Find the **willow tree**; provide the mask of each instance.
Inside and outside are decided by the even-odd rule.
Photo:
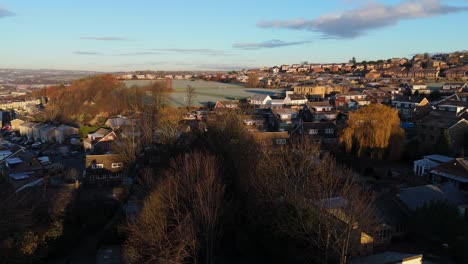
[[[401,152],[405,141],[404,132],[400,125],[400,121],[397,110],[381,104],[374,104],[350,113],[348,118],[347,125],[340,137],[340,142],[344,143],[348,153],[356,149],[357,155],[361,157],[363,154],[367,153],[373,158],[382,159],[385,152],[391,153],[394,158],[396,152]]]

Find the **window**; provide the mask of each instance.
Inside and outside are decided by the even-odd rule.
[[[286,139],[276,139],[276,144],[280,145],[285,144],[286,144]]]
[[[329,129],[325,129],[325,133],[328,134],[333,134],[334,133],[334,129],[332,128],[327,128]]]
[[[107,177],[104,175],[96,175],[96,179],[99,180],[105,179]]]
[[[92,167],[92,169],[97,169],[104,168],[104,165],[102,164],[93,164]]]
[[[318,134],[318,129],[309,129],[309,134]]]
[[[119,168],[123,167],[123,163],[119,162],[120,163],[113,163],[111,164],[111,168]]]

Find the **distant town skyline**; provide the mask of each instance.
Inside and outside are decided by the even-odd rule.
[[[463,33],[463,21],[467,20],[468,0],[406,0],[392,1],[350,0],[310,1],[303,0],[281,1],[257,1],[215,2],[206,0],[194,1],[108,1],[78,1],[73,3],[53,0],[36,1],[18,0],[0,0],[0,29],[1,35],[0,68],[51,69],[105,71],[160,70],[226,70],[296,63],[303,61],[318,63],[346,62],[354,56],[358,60],[373,60],[394,57],[408,57],[416,53],[450,52],[467,49],[468,35]]]

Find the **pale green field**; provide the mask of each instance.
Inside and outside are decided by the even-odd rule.
[[[237,100],[245,98],[249,98],[257,94],[268,94],[272,95],[283,92],[283,89],[273,89],[251,88],[247,88],[241,85],[220,83],[218,82],[211,82],[200,80],[193,81],[187,80],[173,80],[173,91],[169,97],[170,105],[172,106],[181,107],[185,106],[185,102],[184,98],[186,97],[187,89],[189,85],[195,89],[195,94],[194,103],[200,106],[205,104],[208,102],[215,102],[223,100]],[[134,80],[130,81],[124,81],[128,87],[135,85],[142,86],[152,83],[151,81],[143,80]]]

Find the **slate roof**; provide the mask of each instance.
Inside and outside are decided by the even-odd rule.
[[[431,173],[435,173],[449,176],[452,178],[458,177],[468,179],[468,157],[464,157],[466,158],[461,158],[453,159],[450,161],[440,165],[434,168],[431,172]]]
[[[266,94],[255,94],[252,98],[251,100],[254,101],[263,101],[270,95]]]
[[[468,197],[462,192],[454,185],[450,183],[446,183],[439,185],[425,185],[421,186],[402,189],[399,194],[399,198],[408,209],[415,210],[431,202],[439,201],[443,201],[451,203],[455,205],[460,205],[468,203]]]
[[[442,128],[449,128],[451,127],[460,121],[460,119],[456,116],[455,112],[440,111],[436,110],[435,111],[431,111],[428,115],[421,120],[420,124],[430,126]]]
[[[392,101],[397,102],[405,102],[420,103],[424,98],[425,97],[409,96],[399,96]]]
[[[306,100],[308,99],[304,96],[306,95],[300,94],[290,94],[289,97],[292,100]]]
[[[375,200],[375,212],[378,218],[385,223],[394,226],[405,223],[407,216],[404,210],[399,202],[393,198],[383,198]]]

